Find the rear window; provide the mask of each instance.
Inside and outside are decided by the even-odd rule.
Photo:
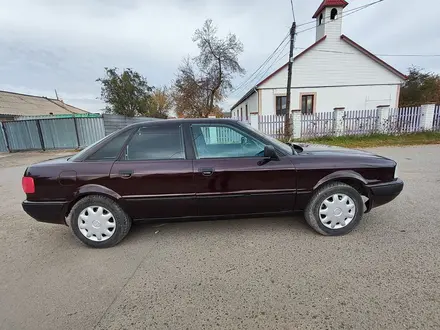
[[[129,130],[117,136],[103,146],[93,154],[86,160],[97,161],[116,160],[120,153],[122,148],[130,134],[131,134],[133,130]]]
[[[138,160],[162,160],[185,159],[184,147],[182,133],[180,125],[173,127],[141,127],[133,136],[126,148],[124,159],[129,161]]]

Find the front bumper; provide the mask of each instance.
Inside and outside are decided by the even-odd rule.
[[[23,210],[30,216],[39,222],[43,222],[57,224],[66,224],[65,217],[67,209],[67,202],[35,202],[26,200],[22,204]]]
[[[403,181],[400,179],[396,179],[390,182],[380,184],[372,185],[368,185],[367,187],[369,191],[369,204],[368,208],[369,210],[376,207],[383,205],[390,202],[396,198],[400,194],[403,189],[404,185]]]

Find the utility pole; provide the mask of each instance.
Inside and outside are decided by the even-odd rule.
[[[290,49],[289,53],[288,72],[287,88],[286,101],[286,108],[287,112],[285,116],[284,133],[286,139],[290,138],[290,114],[291,108],[290,110],[291,88],[292,71],[293,57],[293,53],[295,40],[296,28],[296,24],[295,20],[292,24],[290,31]]]

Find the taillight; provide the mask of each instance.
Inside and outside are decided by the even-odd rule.
[[[22,180],[22,186],[24,193],[28,194],[32,194],[35,193],[35,188],[34,179],[31,177],[23,177]]]

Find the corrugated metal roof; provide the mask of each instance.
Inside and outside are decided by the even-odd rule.
[[[19,115],[28,115],[71,114],[77,114],[88,113],[86,111],[64,103],[61,101],[48,98],[4,91],[0,91],[0,114]]]

